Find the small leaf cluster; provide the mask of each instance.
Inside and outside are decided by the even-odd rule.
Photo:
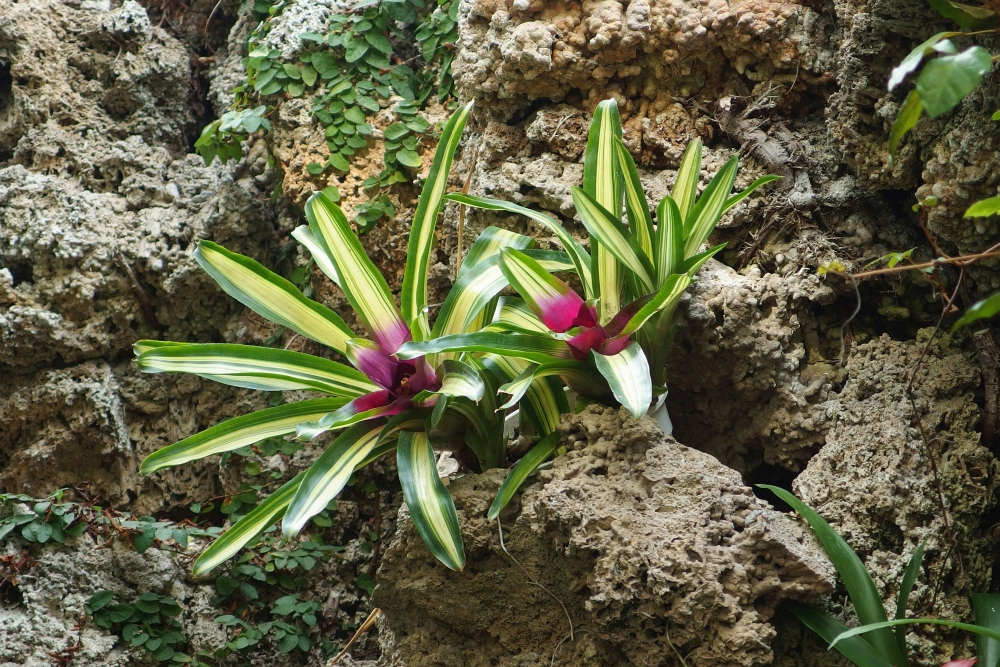
[[[97,626],[115,633],[134,647],[143,647],[157,661],[171,667],[190,665],[197,667],[208,667],[205,663],[182,652],[187,643],[181,631],[181,625],[177,618],[181,613],[181,607],[173,598],[150,592],[142,594],[132,604],[114,603],[114,592],[103,589],[91,596],[85,606]]]
[[[207,167],[217,155],[224,165],[230,159],[240,159],[242,155],[242,142],[259,129],[270,130],[272,125],[266,115],[268,109],[264,104],[256,107],[228,111],[218,120],[205,127],[194,145],[195,150],[203,159]]]
[[[327,561],[335,553],[343,551],[343,547],[327,545],[317,536],[288,548],[282,548],[279,538],[267,536],[256,547],[246,550],[237,560],[227,574],[216,578],[214,584],[218,594],[212,601],[213,605],[225,608],[230,612],[216,618],[215,622],[226,627],[230,634],[229,642],[215,651],[215,657],[221,659],[233,653],[243,653],[266,641],[275,645],[280,652],[287,653],[294,650],[309,651],[313,646],[308,632],[317,625],[317,616],[321,607],[320,602],[301,599],[301,591],[307,584],[304,574],[314,569],[318,563]],[[270,601],[274,588],[282,589],[288,593]],[[262,616],[268,620],[257,622]]]
[[[940,32],[913,49],[899,65],[892,70],[888,83],[888,91],[892,91],[910,75],[920,70],[915,86],[909,93],[901,106],[890,131],[889,150],[889,163],[892,167],[897,149],[905,134],[916,125],[925,110],[931,118],[936,118],[952,110],[981,83],[984,76],[992,69],[993,61],[991,54],[982,46],[972,45],[960,52],[951,39],[966,37],[967,32]],[[981,34],[997,33],[997,25],[1000,20],[1000,10],[990,6],[978,7],[946,0],[928,0],[929,4],[941,15],[968,30],[977,30]]]
[[[0,540],[17,529],[21,538],[28,542],[45,543],[50,540],[61,544],[65,542],[67,536],[80,536],[86,529],[87,525],[76,503],[61,503],[65,489],[60,489],[43,499],[35,499],[30,496],[17,494],[0,494],[0,506],[10,503],[24,504],[29,507],[29,512],[22,512],[0,519]]]

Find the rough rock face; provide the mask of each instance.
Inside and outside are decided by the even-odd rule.
[[[502,478],[500,471],[463,477],[450,485],[461,519],[469,563],[467,571],[455,574],[434,561],[402,510],[399,531],[385,555],[374,603],[385,611],[382,664],[414,666],[444,664],[547,665],[556,651],[559,664],[602,665],[662,665],[674,646],[694,666],[748,666],[770,664],[773,629],[767,622],[782,599],[806,599],[831,589],[831,568],[812,537],[795,522],[754,497],[737,474],[709,456],[674,442],[647,420],[637,422],[613,409],[593,406],[563,421],[564,443],[573,450],[545,470],[501,516],[507,549],[516,561],[502,551],[496,525],[485,520],[485,513]],[[552,595],[564,605],[574,624],[575,640],[562,642],[570,630],[562,608]],[[526,572],[547,590],[531,585]]]
[[[895,598],[908,559],[919,543],[926,540],[925,570],[929,577],[915,589],[910,605],[930,615],[954,618],[970,616],[968,593],[988,590],[997,546],[983,534],[981,519],[996,503],[998,461],[980,443],[976,426],[980,416],[972,393],[979,382],[979,370],[959,351],[941,342],[934,344],[915,378],[916,416],[904,390],[930,332],[925,329],[914,344],[893,341],[886,337],[856,347],[847,364],[849,379],[839,397],[824,445],[792,486],[805,502],[820,510],[863,558],[888,600]],[[917,655],[928,665],[950,660],[954,648],[965,644],[956,637],[930,639],[916,634],[913,639]],[[924,442],[918,417],[927,436]]]
[[[0,313],[0,420],[1,484],[10,491],[46,494],[59,486],[91,481],[93,491],[116,503],[139,501],[138,509],[152,512],[169,498],[198,497],[218,489],[201,470],[143,480],[137,476],[138,460],[155,449],[254,404],[235,391],[216,387],[204,394],[200,381],[143,377],[127,361],[133,341],[154,336],[178,340],[232,340],[248,328],[233,319],[238,310],[191,258],[190,248],[198,239],[211,238],[241,252],[261,257],[275,248],[274,211],[254,177],[263,175],[260,147],[238,169],[205,168],[196,156],[186,154],[188,141],[197,128],[186,96],[192,77],[185,48],[161,29],[152,27],[142,7],[131,1],[114,11],[70,7],[62,2],[0,5],[0,43],[12,87],[0,116],[0,146],[10,149],[8,166],[0,169]]]

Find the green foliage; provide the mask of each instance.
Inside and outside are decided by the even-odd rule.
[[[888,90],[892,91],[911,74],[923,68],[917,77],[915,89],[910,92],[901,106],[890,132],[889,151],[889,162],[892,167],[899,144],[908,131],[915,126],[924,110],[934,119],[950,111],[978,86],[992,67],[993,60],[988,50],[974,45],[960,52],[950,39],[974,34],[994,33],[1000,16],[996,8],[988,6],[977,7],[947,0],[928,0],[929,4],[944,17],[952,20],[965,29],[983,31],[978,33],[946,32],[938,33],[916,47],[892,72],[888,82]]]
[[[446,0],[430,11],[423,0],[387,0],[383,2],[359,2],[349,11],[332,15],[326,34],[307,32],[300,35],[303,46],[294,62],[282,62],[281,51],[264,45],[271,18],[283,10],[284,2],[270,4],[264,0],[256,0],[252,11],[259,22],[247,39],[248,55],[243,61],[247,81],[235,89],[236,96],[232,109],[205,129],[194,147],[208,165],[218,155],[223,162],[242,155],[241,142],[256,131],[268,131],[271,126],[266,116],[281,96],[296,98],[314,92],[311,115],[322,125],[330,154],[326,162],[307,164],[307,172],[316,177],[328,170],[347,172],[355,155],[367,149],[373,130],[369,119],[393,96],[403,97],[392,109],[398,120],[386,128],[382,171],[364,182],[374,199],[357,207],[355,220],[362,231],[370,229],[377,221],[394,215],[394,208],[381,191],[395,184],[411,181],[413,172],[421,168],[420,150],[422,138],[432,127],[419,112],[432,95],[445,102],[455,94],[450,70],[457,33],[458,0]],[[394,45],[417,45],[419,56],[403,62]]]
[[[1000,313],[1000,292],[999,292],[979,301],[967,309],[960,318],[956,321],[952,327],[952,332],[977,321],[991,318]]]
[[[22,503],[28,506],[29,511],[19,513],[0,519],[0,541],[12,533],[19,535],[27,542],[44,543],[51,541],[64,544],[67,536],[75,537],[81,535],[87,529],[86,518],[81,514],[80,506],[75,503],[61,503],[65,490],[61,489],[43,499],[35,499],[27,495],[11,494],[0,494],[0,506],[7,504]]]
[[[977,649],[981,663],[995,667],[1000,648],[1000,595],[973,595],[977,625],[943,619],[906,617],[909,596],[918,577],[925,544],[920,544],[909,560],[901,582],[893,620],[888,620],[875,582],[851,547],[823,518],[788,491],[775,486],[758,485],[773,492],[805,518],[819,540],[842,580],[862,626],[851,629],[813,607],[799,603],[784,603],[787,609],[858,667],[905,667],[909,664],[905,638],[905,626],[913,624],[943,625],[977,634]]]
[[[181,632],[181,625],[177,617],[181,614],[181,607],[173,598],[150,592],[141,595],[131,603],[116,602],[113,591],[102,590],[89,597],[86,607],[98,627],[111,631],[133,646],[145,648],[153,659],[170,667],[180,667],[185,664],[197,667],[209,667],[205,663],[182,652],[187,643]]]

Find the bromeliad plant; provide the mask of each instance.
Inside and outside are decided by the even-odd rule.
[[[497,253],[506,246],[521,248],[550,272],[572,268],[564,253],[531,251],[532,239],[491,228],[473,245],[462,275],[446,301],[432,330],[427,318],[427,277],[433,238],[451,163],[472,104],[458,109],[446,125],[416,210],[409,241],[399,310],[394,302],[387,283],[368,257],[343,212],[322,193],[315,193],[306,204],[307,225],[297,229],[293,236],[309,250],[320,269],[342,289],[371,338],[358,338],[335,312],[305,297],[295,286],[253,260],[206,241],[200,242],[195,258],[226,292],[264,317],[345,356],[355,368],[325,358],[292,351],[241,345],[141,341],[136,344],[137,364],[145,372],[187,372],[226,384],[268,391],[309,390],[329,395],[268,409],[226,421],[148,456],[140,468],[144,473],[237,449],[268,438],[293,434],[310,439],[326,431],[341,431],[316,461],[237,522],[197,559],[193,571],[198,576],[216,567],[280,519],[284,535],[294,536],[342,490],[352,473],[395,447],[400,480],[413,521],[433,554],[451,569],[462,569],[465,557],[454,504],[437,474],[433,446],[467,445],[484,469],[505,465],[504,413],[496,406],[497,380],[487,363],[471,355],[400,355],[401,346],[412,340],[429,341],[445,332],[468,330],[484,317],[479,313],[507,283],[497,268]],[[568,409],[561,391],[553,383],[536,382],[527,395],[533,407],[526,412],[540,434],[553,433],[561,412]]]
[[[522,360],[519,375],[500,389],[512,396],[509,405],[517,401],[525,388],[540,377],[558,376],[583,395],[600,398],[612,395],[638,419],[651,405],[654,387],[664,385],[666,358],[673,332],[673,313],[680,298],[701,266],[725,245],[700,251],[722,215],[756,188],[778,177],[764,176],[736,195],[731,195],[738,168],[737,156],[728,161],[698,198],[696,194],[701,166],[701,142],[693,141],[685,152],[672,193],[659,202],[654,226],[635,164],[622,142],[622,128],[615,100],[599,103],[591,125],[585,157],[583,187],[572,188],[577,212],[591,236],[592,257],[561,225],[544,214],[507,202],[461,194],[449,194],[445,199],[476,207],[525,215],[555,234],[572,260],[585,294],[581,296],[515,248],[500,252],[500,269],[524,301],[508,301],[485,330],[404,344],[399,353],[403,357],[501,347],[506,356]],[[622,222],[623,207],[629,224]]]
[[[774,493],[806,519],[840,576],[862,626],[850,630],[839,621],[810,605],[785,601],[784,606],[793,613],[807,626],[858,667],[907,667],[909,663],[905,639],[905,626],[916,624],[941,625],[977,634],[977,660],[953,660],[942,667],[970,667],[974,664],[984,667],[997,667],[1000,662],[1000,595],[989,594],[973,595],[972,600],[976,618],[975,624],[932,618],[906,618],[909,598],[919,574],[925,544],[920,544],[911,557],[900,585],[893,621],[888,619],[875,583],[858,556],[842,537],[818,514],[787,490],[768,485],[759,485]]]

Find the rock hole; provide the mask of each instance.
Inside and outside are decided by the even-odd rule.
[[[22,262],[13,264],[6,264],[0,263],[0,267],[7,268],[11,273],[13,280],[12,285],[15,287],[23,283],[29,283],[33,282],[33,269],[30,262]]]
[[[797,477],[797,473],[777,465],[766,463],[761,463],[745,475],[746,484],[751,487],[755,496],[770,503],[778,511],[787,512],[791,511],[791,507],[771,491],[757,486],[759,484],[766,484],[778,487],[792,492],[792,482]]]
[[[10,64],[0,60],[0,113],[3,113],[13,103],[13,79],[11,75],[11,69]]]

